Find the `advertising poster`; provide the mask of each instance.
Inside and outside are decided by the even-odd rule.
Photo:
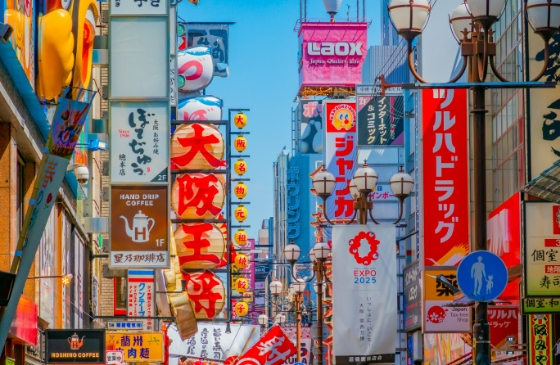
[[[334,86],[349,86],[354,87],[362,82],[362,68],[368,48],[367,39],[368,23],[344,23],[306,22],[301,24],[298,35],[300,53],[298,57],[300,86],[319,86],[323,85]]]
[[[466,89],[449,90],[431,89],[422,91],[422,146],[424,208],[425,216],[431,219],[424,219],[423,260],[425,266],[456,266],[469,252],[469,181],[467,125],[468,116]]]
[[[229,74],[228,64],[229,50],[229,24],[203,23],[181,23],[177,24],[178,44],[179,52],[187,48],[202,45],[210,47],[214,66],[214,76],[227,77]]]
[[[346,226],[336,225],[333,229],[333,252],[333,304],[334,352],[337,365],[359,364],[394,364],[395,360],[396,336],[387,336],[387,333],[397,333],[397,285],[395,243],[396,237],[395,227],[391,225],[350,225]]]
[[[519,307],[509,306],[488,306],[488,320],[490,328],[490,337],[492,348],[498,351],[506,351],[507,340],[509,336],[514,338],[513,343],[518,344],[519,323],[520,313]]]
[[[73,153],[77,143],[79,143],[80,135],[86,119],[90,104],[64,98],[58,100],[59,104],[54,115],[51,130],[51,135],[47,142],[47,146],[50,154],[70,159]]]
[[[299,131],[298,144],[299,152],[304,154],[321,153],[323,149],[323,130],[322,107],[322,100],[300,100],[297,111],[298,113],[299,125],[298,127]]]
[[[122,349],[124,352],[124,362],[130,362],[134,363],[141,362],[163,362],[163,332],[106,332],[106,341],[107,349],[111,350]],[[105,356],[105,351],[102,352],[103,356]]]
[[[358,140],[357,142],[359,146],[400,146],[404,145],[404,99],[402,95],[394,95],[388,94],[385,96],[357,96],[358,122]]]
[[[428,270],[424,270],[424,278],[423,282],[424,294],[424,326],[423,328],[425,333],[466,333],[471,332],[471,311],[470,307],[453,307],[449,306],[453,301],[453,291],[435,279],[442,274],[453,286],[458,287],[455,268],[439,269]]]
[[[555,348],[553,333],[553,317],[549,314],[545,314],[543,315],[530,315],[526,317],[528,321],[528,341],[527,345],[528,351],[528,360],[529,364],[547,365],[551,365],[555,364],[554,358]]]
[[[357,153],[356,136],[357,135],[355,101],[351,100],[334,101],[328,100],[323,103],[323,124],[326,131],[325,143],[324,162],[327,170],[335,176],[336,182],[332,198],[328,200],[326,208],[328,216],[332,219],[351,219],[354,213],[353,206],[354,202],[349,189],[349,183],[353,179],[354,173],[357,167],[356,160]]]
[[[155,275],[154,270],[128,270],[128,316],[133,317],[153,317],[157,315],[155,304],[155,282],[154,284]],[[150,331],[155,330],[155,324],[153,319],[142,320],[144,323],[144,329]]]
[[[518,192],[513,195],[497,208],[489,214],[487,225],[488,250],[501,257],[508,269],[520,265],[521,237],[520,225],[521,219],[521,200],[520,193]],[[504,292],[500,295],[499,299],[506,300],[513,304],[518,304],[520,296],[519,291],[519,280],[514,280],[508,284]]]
[[[145,102],[141,103],[131,102],[112,102],[110,112],[111,124],[110,143],[110,157],[111,161],[110,174],[111,184],[122,183],[134,184],[155,182],[160,183],[168,183],[169,147],[169,106],[167,102]]]
[[[530,218],[531,224],[525,225],[525,283],[526,297],[541,297],[545,298],[556,297],[560,297],[560,234],[554,234],[560,225],[560,206],[552,203],[544,202],[525,202],[525,217]]]
[[[168,185],[151,185],[149,186],[112,186],[111,195],[110,240],[111,240],[110,267],[119,268],[129,268],[133,267],[148,268],[169,268],[169,214]]]
[[[310,323],[302,323],[301,326],[300,345],[301,359],[301,363],[306,365],[311,364],[310,359],[311,352],[312,342],[310,334]],[[294,323],[287,323],[280,326],[290,341],[295,345],[297,345],[297,331],[296,327]],[[284,364],[292,365],[297,362],[297,354],[293,354]]]
[[[560,88],[551,89],[532,89],[528,91],[530,104],[530,122],[529,126],[530,146],[529,150],[530,162],[529,180],[534,179],[560,158]],[[544,62],[548,62],[548,67],[544,75],[539,81],[560,81],[560,69],[557,65],[560,61],[560,33],[555,34],[549,43],[550,55],[548,60],[544,60],[544,44],[540,36],[533,32],[528,32],[529,74],[530,79],[537,76],[541,70]]]
[[[409,266],[405,267],[403,274],[404,278],[405,322],[405,330],[410,331],[422,327],[422,295],[420,282],[421,276],[419,261]]]

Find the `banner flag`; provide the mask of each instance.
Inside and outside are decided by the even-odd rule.
[[[395,364],[396,335],[387,335],[397,333],[397,292],[396,251],[395,246],[396,234],[394,225],[358,225],[340,226],[333,226],[333,306],[334,352],[337,365]]]
[[[281,365],[294,354],[297,352],[296,348],[279,326],[273,326],[266,334],[261,337],[259,341],[252,346],[248,351],[238,358],[236,365]]]

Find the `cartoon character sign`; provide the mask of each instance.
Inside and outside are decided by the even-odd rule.
[[[34,0],[13,0],[7,2],[3,20],[13,28],[12,39],[12,46],[30,81],[31,85],[36,86],[36,92],[40,99],[55,100],[59,97],[64,87],[71,86],[76,97],[79,89],[88,87],[91,79],[93,44],[99,12],[95,0],[39,0],[34,10]],[[35,14],[39,14],[36,25],[34,18]],[[35,42],[34,38],[35,32],[38,36]],[[34,68],[37,59],[37,70]],[[35,72],[37,74],[35,83]]]
[[[192,121],[201,120],[219,121],[222,117],[222,110],[223,102],[221,99],[211,96],[200,96],[197,97],[180,100],[178,107],[178,111],[179,119]]]
[[[195,92],[205,88],[209,85],[213,78],[213,69],[214,71],[213,61],[210,48],[205,46],[194,46],[178,52],[178,56],[177,60],[178,66],[178,85],[181,92]]]

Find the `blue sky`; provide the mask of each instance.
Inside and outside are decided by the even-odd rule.
[[[207,90],[207,95],[213,95],[224,100],[224,116],[227,116],[227,108],[249,108],[247,132],[248,147],[244,154],[250,154],[251,158],[247,159],[248,171],[244,176],[252,179],[247,183],[250,194],[244,199],[252,204],[246,206],[249,212],[249,217],[244,223],[252,226],[247,230],[251,238],[257,238],[257,233],[263,220],[273,215],[273,163],[284,147],[291,149],[291,108],[295,106],[294,101],[298,88],[297,57],[298,44],[297,35],[293,30],[299,15],[299,0],[201,0],[197,7],[185,0],[178,5],[179,21],[206,22],[236,22],[230,29],[230,51],[229,64],[230,76],[226,78],[215,77]],[[381,0],[366,0],[366,17],[372,21],[368,36],[369,45],[380,44],[380,12]],[[307,18],[328,18],[321,0],[307,0]],[[356,0],[343,0],[337,18],[345,18],[350,4],[350,17],[356,17]]]

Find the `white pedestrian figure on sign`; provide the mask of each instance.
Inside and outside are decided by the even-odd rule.
[[[482,262],[483,259],[482,256],[478,256],[478,262],[474,263],[471,268],[471,276],[474,280],[474,293],[472,293],[479,296],[482,288],[483,281],[482,283],[482,278],[486,279],[485,265]],[[487,287],[487,294],[488,292],[488,285]],[[492,285],[493,287],[493,282]]]
[[[487,279],[486,290],[486,294],[490,294],[490,293],[492,290],[494,284],[492,280],[493,280],[493,275],[489,275]]]

